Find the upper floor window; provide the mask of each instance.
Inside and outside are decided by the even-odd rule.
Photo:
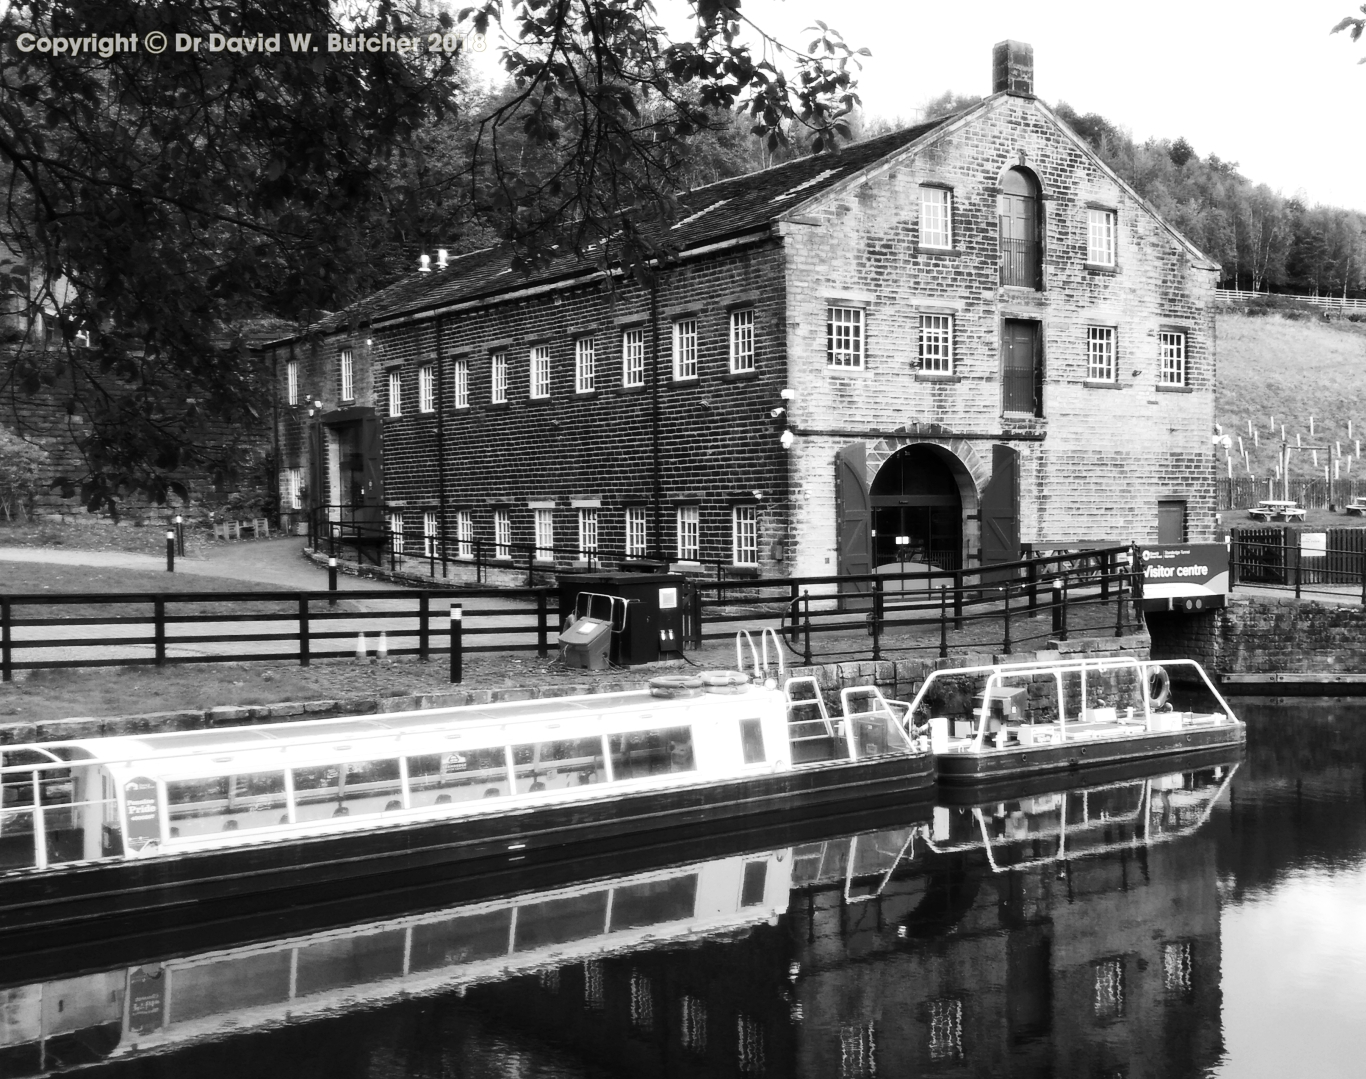
[[[1182,332],[1160,332],[1159,339],[1161,364],[1160,383],[1166,385],[1186,386],[1187,382],[1186,335]]]
[[[919,242],[922,247],[949,249],[952,247],[952,193],[948,189],[935,187],[921,187],[920,192],[920,229]]]
[[[298,362],[292,360],[287,363],[286,371],[287,389],[287,401],[289,405],[297,405],[299,398],[299,371]]]
[[[536,346],[531,349],[530,356],[530,372],[529,395],[533,398],[545,398],[550,396],[550,354],[548,346]]]
[[[491,403],[505,403],[507,399],[507,360],[506,353],[501,351],[491,354],[491,384],[490,399]]]
[[[401,416],[401,375],[399,370],[393,370],[388,373],[387,383],[388,391],[388,410],[387,414],[391,417]]]
[[[1116,381],[1115,329],[1111,327],[1087,327],[1087,379],[1091,381]]]
[[[1107,267],[1116,265],[1116,214],[1112,209],[1089,208],[1088,216],[1087,263]]]
[[[919,317],[919,357],[922,371],[937,374],[953,374],[952,338],[953,318],[949,315],[938,315],[926,314]]]
[[[353,354],[350,348],[341,350],[339,361],[340,373],[340,398],[347,402],[355,399]]]
[[[755,367],[755,342],[754,338],[755,320],[755,312],[751,307],[730,312],[730,372],[735,373],[753,371]]]
[[[627,387],[644,386],[644,331],[639,328],[623,330],[622,341],[622,386]]]
[[[434,365],[426,364],[420,367],[418,371],[418,404],[420,412],[427,413],[435,411],[436,405],[435,387],[436,383]],[[458,387],[460,365],[464,361],[457,361],[457,385]],[[457,391],[457,405],[459,399]]]
[[[753,505],[738,505],[733,508],[733,564],[738,565],[758,565],[757,525],[757,507]]]
[[[592,337],[584,337],[576,340],[575,345],[576,369],[576,380],[575,384],[576,392],[585,393],[595,391],[595,343]]]
[[[673,323],[673,379],[678,380],[694,379],[698,377],[697,354],[697,318],[680,319]]]
[[[829,366],[861,369],[864,364],[864,343],[863,324],[864,312],[862,308],[830,306],[827,311],[827,362]]]
[[[455,408],[461,409],[469,407],[469,369],[468,358],[459,358],[453,361],[453,404]],[[434,400],[435,394],[433,390],[433,401],[432,408],[436,407]]]
[[[1042,249],[1039,224],[1039,187],[1032,174],[1018,167],[1008,170],[1002,179],[999,212],[999,239],[1001,259],[1001,284],[1036,289],[1042,288]]]

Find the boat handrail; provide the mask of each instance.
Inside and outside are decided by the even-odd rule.
[[[856,896],[851,894],[851,889],[855,876],[855,855],[858,840],[863,837],[857,835],[851,837],[847,864],[843,898],[846,904],[866,902],[879,898],[909,850],[914,857],[913,844],[918,828],[911,828],[896,857],[884,873],[876,889],[867,895]]]
[[[755,681],[760,683],[763,679],[760,662],[760,655],[748,630],[742,629],[737,631],[735,643],[736,657],[736,670],[744,673],[746,666],[742,646],[742,640],[748,644],[750,654],[752,659]]]

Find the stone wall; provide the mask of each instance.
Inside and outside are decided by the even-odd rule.
[[[1242,597],[1234,595],[1226,608],[1200,614],[1150,613],[1146,617],[1152,640],[1153,659],[1192,658],[1210,671],[1227,674],[1287,673],[1341,674],[1366,674],[1366,609],[1360,605],[1338,606],[1290,598]]]

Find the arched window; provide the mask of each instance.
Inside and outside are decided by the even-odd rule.
[[[1039,223],[1039,187],[1036,180],[1028,171],[1017,167],[1009,170],[1002,179],[1000,202],[1000,217],[1001,284],[1036,289],[1042,288],[1040,228]]]

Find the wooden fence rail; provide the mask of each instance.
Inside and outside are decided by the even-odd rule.
[[[1366,299],[1259,292],[1244,290],[1214,289],[1215,301],[1235,303],[1275,300],[1286,300],[1295,301],[1330,310],[1357,311],[1366,311]]]

